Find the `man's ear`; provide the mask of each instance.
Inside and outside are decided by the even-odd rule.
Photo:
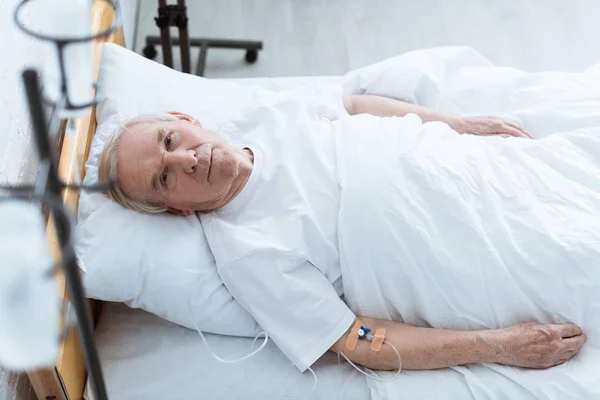
[[[176,215],[180,215],[186,217],[191,215],[195,213],[194,212],[193,210],[181,210],[169,207],[168,207],[166,211],[168,213]]]
[[[187,114],[175,111],[171,111],[167,113],[177,117],[178,119],[182,120],[201,126],[200,122],[196,119]]]

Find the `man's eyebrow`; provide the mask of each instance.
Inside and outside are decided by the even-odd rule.
[[[164,128],[159,128],[157,132],[157,143],[160,144],[161,144],[162,141],[164,136],[166,135],[166,129]]]
[[[151,183],[151,187],[154,192],[156,192],[158,191],[159,183],[159,178],[161,174],[161,169],[154,174],[153,175]]]
[[[162,173],[162,169],[159,169],[158,171],[153,174],[151,182],[151,187],[154,192],[158,191],[159,187],[159,180],[160,176]],[[164,128],[159,128],[157,132],[157,142],[160,146],[162,144],[163,138],[166,134],[166,129]]]

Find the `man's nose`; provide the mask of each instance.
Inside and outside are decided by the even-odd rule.
[[[170,153],[167,153],[169,157],[168,163],[176,166],[184,170],[185,172],[190,173],[194,172],[195,168],[197,164],[197,159],[195,150],[176,149],[176,150]]]

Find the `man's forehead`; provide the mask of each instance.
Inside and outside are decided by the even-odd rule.
[[[141,134],[142,135],[147,134],[156,133],[157,129],[167,127],[170,121],[138,121],[140,122],[135,122],[126,126],[124,133],[124,135],[128,133],[135,135]]]

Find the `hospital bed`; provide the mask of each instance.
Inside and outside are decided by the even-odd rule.
[[[587,352],[570,364],[544,371],[524,370],[492,364],[483,364],[428,371],[404,371],[392,385],[366,379],[347,364],[339,364],[336,356],[327,354],[314,366],[318,382],[312,391],[313,376],[299,374],[271,343],[261,353],[239,364],[222,365],[210,356],[196,332],[167,322],[143,311],[131,309],[122,304],[103,303],[97,310],[97,341],[110,399],[173,399],[186,398],[261,399],[324,398],[365,399],[466,399],[599,398],[597,341],[594,348],[589,340]],[[471,49],[447,48],[416,52],[385,61],[346,76],[344,86],[351,93],[364,92],[403,99],[453,113],[502,115],[521,122],[538,138],[558,132],[569,132],[576,129],[597,129],[600,82],[597,65],[581,74],[529,74],[509,68],[496,67]],[[76,331],[69,330],[54,369],[29,373],[38,397],[44,399],[82,399],[87,377]],[[63,180],[69,183],[81,181],[91,142],[96,130],[95,109],[88,117],[77,121],[77,133],[63,138],[59,169]],[[246,354],[253,345],[252,339],[207,335],[208,342],[217,354],[233,358]],[[282,78],[240,81],[274,90],[339,82],[340,78]],[[95,3],[92,20],[96,31],[111,22],[112,10],[100,1]],[[587,308],[576,313],[581,322],[590,323],[590,328],[597,329],[596,319],[583,316],[596,314],[590,302]],[[425,285],[417,285],[423,291],[419,307],[430,304],[429,310],[439,311]],[[78,192],[67,190],[64,194],[64,202],[75,211],[78,205]],[[96,69],[100,61],[101,43],[97,42],[95,48]],[[122,45],[121,32],[106,40]],[[457,313],[441,312],[434,317],[451,318]],[[59,280],[62,295],[66,295],[64,280]],[[465,302],[465,309],[470,310],[472,302]],[[466,281],[462,279],[456,287],[463,287]],[[344,284],[350,301],[349,285]],[[51,222],[47,230],[53,235]]]
[[[140,309],[133,309],[121,303],[105,303],[94,301],[92,307],[96,324],[97,346],[100,356],[109,399],[186,399],[195,398],[218,399],[336,399],[370,399],[366,379],[346,363],[340,363],[337,356],[328,353],[313,367],[318,379],[316,385],[311,373],[300,374],[272,343],[256,356],[237,364],[224,364],[212,358],[196,332],[161,319]],[[54,368],[28,372],[38,398],[60,400],[93,399],[87,389],[85,364],[75,325],[66,331]],[[87,117],[75,121],[77,130],[75,135],[65,135],[64,128],[59,134],[58,142],[59,160],[59,174],[68,183],[81,182],[85,174],[85,165],[96,128],[95,108]],[[312,86],[334,82],[340,78],[292,78],[246,79],[239,82],[277,89],[299,86]],[[212,349],[220,354],[245,354],[253,344],[253,339],[206,334]],[[91,16],[93,31],[99,31],[110,25],[115,16],[113,10],[105,1],[95,1]],[[108,42],[124,45],[122,31],[117,32],[94,42],[94,68],[97,76],[103,43]],[[63,196],[64,202],[75,214],[78,206],[79,193],[66,189]],[[68,298],[63,276],[58,276],[60,298]],[[51,243],[56,246],[56,234],[50,220],[47,228]]]

